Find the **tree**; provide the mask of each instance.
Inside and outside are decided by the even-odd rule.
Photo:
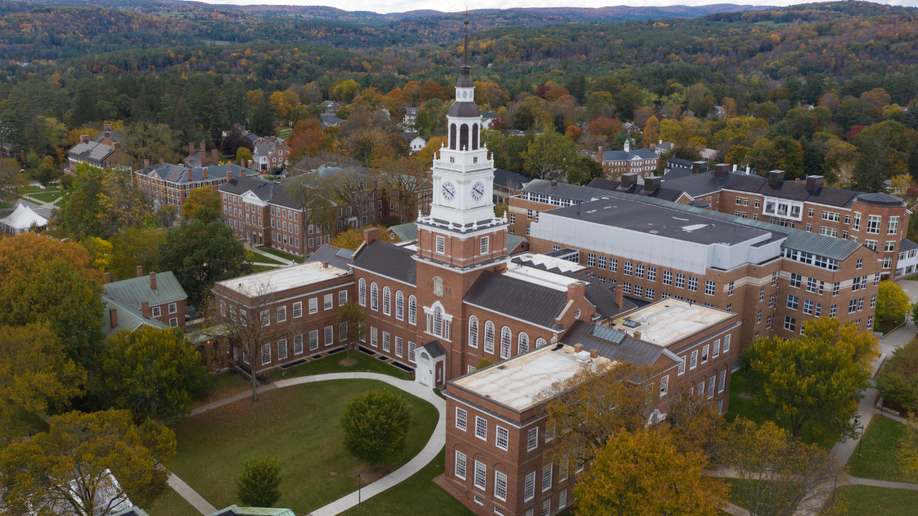
[[[41,161],[39,166],[32,171],[33,178],[35,179],[44,186],[46,186],[50,183],[58,179],[60,175],[58,168],[54,163],[54,159],[50,156],[45,156]]]
[[[137,421],[142,421],[148,418],[158,420],[167,419],[190,412],[194,400],[206,391],[208,374],[197,351],[186,343],[182,332],[176,329],[160,329],[144,326],[133,331],[122,330],[109,336],[104,350],[98,358],[99,369],[93,379],[92,390],[107,407],[132,411]]]
[[[918,340],[913,340],[906,345],[895,350],[892,355],[886,362],[876,378],[877,389],[888,399],[898,402],[907,410],[913,412],[918,411]]]
[[[859,132],[850,140],[858,148],[859,158],[853,172],[854,185],[857,190],[870,192],[879,191],[885,191],[885,180],[907,173],[907,159],[911,140],[905,127],[894,121],[886,121],[874,125]]]
[[[397,204],[400,217],[399,222],[409,222],[415,220],[417,213],[418,195],[425,188],[429,188],[430,183],[427,179],[427,174],[431,164],[412,157],[401,159],[393,163],[382,177],[382,181],[388,198]]]
[[[869,331],[860,332],[852,322],[843,326],[834,318],[823,318],[803,323],[804,335],[795,339],[772,338],[755,340],[741,355],[741,362],[748,371],[752,393],[769,418],[788,426],[793,437],[798,439],[804,426],[809,426],[815,435],[840,436],[841,440],[856,435],[852,420],[860,399],[868,385],[872,362],[878,354],[878,339]]]
[[[365,338],[365,326],[364,322],[366,314],[355,301],[348,301],[339,308],[337,322],[339,326],[338,339],[340,344],[346,347],[347,351],[347,360],[350,361],[350,349]],[[344,331],[339,331],[343,324]]]
[[[342,412],[340,423],[343,430],[346,449],[355,457],[371,465],[385,464],[394,455],[404,448],[407,433],[411,420],[411,414],[406,402],[396,390],[381,389],[368,392],[353,399]]]
[[[600,516],[628,515],[710,515],[718,512],[729,489],[723,481],[700,475],[709,461],[705,455],[697,451],[679,452],[667,430],[650,427],[640,429],[632,433],[620,431],[611,436],[596,456],[588,472],[580,477],[574,487],[575,505],[578,513]],[[571,465],[561,464],[561,470],[566,472]]]
[[[139,265],[144,271],[157,271],[159,260],[159,249],[166,237],[166,231],[160,228],[135,227],[122,229],[110,240],[112,247],[108,270],[116,280],[128,279],[136,276],[136,269]]]
[[[236,160],[240,162],[240,166],[247,166],[248,161],[253,160],[253,155],[252,151],[245,147],[240,147],[237,148],[235,155]]]
[[[343,231],[339,231],[332,242],[332,246],[346,249],[355,250],[364,242],[363,235],[365,230],[375,228],[379,229],[379,239],[384,242],[391,242],[391,237],[386,227],[379,225],[369,225],[361,228],[353,227]]]
[[[692,451],[698,451],[703,453],[707,456],[715,456],[720,447],[720,433],[724,424],[724,419],[712,401],[706,400],[690,391],[683,391],[670,398],[667,412],[666,423],[669,427],[673,443],[681,452]]]
[[[563,135],[555,131],[553,127],[543,127],[543,133],[535,136],[529,144],[526,151],[522,155],[526,167],[533,172],[534,176],[544,180],[551,179],[567,180],[567,168],[571,166],[577,158],[576,145]]]
[[[840,475],[844,479],[844,465],[837,462],[824,450],[815,445],[807,445],[796,440],[786,431],[769,421],[760,426],[740,417],[726,429],[724,440],[724,449],[720,463],[734,469],[739,475],[732,490],[753,516],[790,516],[806,506],[806,501],[811,500],[822,502],[833,490]],[[817,513],[821,507],[812,507]]]
[[[251,272],[251,264],[247,262],[244,245],[234,237],[231,229],[220,221],[206,223],[196,218],[189,221],[183,221],[180,227],[171,229],[166,234],[166,238],[160,247],[159,266],[160,270],[172,271],[188,295],[188,302],[195,306],[202,306],[214,282],[241,276]]]
[[[185,218],[194,218],[200,220],[205,223],[209,223],[221,220],[221,214],[220,195],[216,188],[209,186],[205,186],[194,189],[190,192],[182,208],[182,213]]]
[[[261,460],[252,460],[244,461],[242,465],[243,469],[242,475],[236,479],[237,495],[240,501],[245,506],[271,508],[280,500],[280,492],[279,488],[281,480],[280,472],[281,466],[279,459],[272,457],[267,457]]]
[[[34,436],[27,442],[14,443],[0,452],[0,477],[5,488],[2,496],[6,509],[15,514],[64,514],[78,516],[107,516],[116,512],[115,507],[126,500],[129,492],[131,502],[146,507],[156,498],[166,484],[167,473],[175,453],[176,443],[173,431],[149,419],[140,426],[133,425],[130,412],[110,410],[86,414],[78,411],[50,418],[48,431]]]
[[[179,150],[183,144],[174,138],[172,130],[168,125],[142,121],[128,125],[125,129],[126,146],[139,161],[147,159],[152,163],[157,162],[161,159],[168,163],[178,163],[182,160]]]
[[[904,319],[910,307],[910,299],[907,293],[898,285],[891,281],[882,281],[879,286],[876,308],[876,316],[878,320],[895,321],[900,321]]]
[[[27,186],[28,182],[24,176],[20,173],[21,167],[18,161],[12,158],[0,158],[0,203],[9,204],[13,204],[18,198],[20,188]]]
[[[595,366],[586,364],[570,378],[554,383],[539,395],[539,399],[550,400],[544,409],[548,417],[547,426],[555,436],[554,445],[548,453],[548,460],[554,461],[566,456],[576,468],[588,464],[604,446],[608,437],[622,429],[633,432],[645,426],[648,422],[653,411],[654,399],[652,389],[646,388],[655,374],[655,369],[625,364],[610,365],[604,362]]]
[[[4,349],[0,357],[0,439],[23,437],[36,429],[35,418],[47,415],[53,407],[63,403],[81,393],[80,386],[85,376],[85,371],[68,358],[66,351],[58,338],[46,324],[31,324],[17,327],[0,326],[0,348]]]
[[[78,239],[94,236],[108,240],[119,230],[124,228],[145,226],[152,220],[153,216],[146,194],[134,183],[130,174],[112,170],[103,170],[81,163],[76,169],[76,175],[73,185],[64,192],[53,222],[69,236]]]
[[[918,413],[914,412],[909,412],[907,418],[907,425],[906,432],[901,437],[899,443],[899,448],[897,455],[900,461],[902,471],[913,477],[918,473]]]

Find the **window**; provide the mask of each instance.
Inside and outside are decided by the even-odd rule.
[[[383,351],[387,353],[391,351],[390,336],[389,332],[382,332],[383,340]]]
[[[366,282],[362,277],[358,283],[358,287],[359,291],[358,295],[359,305],[362,306],[366,306]]]
[[[618,270],[618,259],[614,258],[612,258],[611,260],[610,258],[610,263],[609,270],[612,272],[617,272]]]
[[[868,248],[874,251],[878,250],[877,249],[877,243],[879,243],[875,240],[865,240],[865,241],[864,245]]]
[[[791,331],[795,331],[796,327],[796,319],[789,316],[785,316],[784,327],[785,330]]]
[[[647,270],[647,280],[650,281],[655,281],[656,279],[656,268],[654,267],[648,267]]]
[[[803,309],[804,314],[811,315],[813,314],[814,305],[813,301],[809,300],[804,300],[804,304]]]
[[[533,428],[529,429],[527,436],[527,451],[531,451],[537,448],[538,440],[538,426]]]
[[[266,309],[261,311],[260,316],[260,321],[262,326],[269,326],[270,324],[270,309]]]
[[[886,241],[884,245],[884,252],[893,252],[895,247],[895,241]],[[170,313],[172,313],[171,310]]]
[[[475,463],[475,469],[474,486],[479,489],[486,490],[486,480],[487,470],[486,465],[476,460]]]
[[[344,342],[347,340],[347,321],[343,321],[338,324],[338,335],[339,341]]]
[[[384,315],[391,315],[391,292],[388,286],[383,288],[382,311]]]
[[[276,318],[278,323],[281,323],[286,321],[286,306],[282,306],[277,308]]]
[[[666,395],[668,391],[668,381],[669,377],[668,375],[661,377],[660,386],[660,397],[662,397]]]
[[[495,332],[495,326],[491,321],[487,321],[485,325],[484,352],[494,354]]]
[[[494,491],[495,497],[500,500],[505,501],[507,496],[507,475],[501,472],[495,471],[495,486]],[[495,507],[495,512],[497,509]]]
[[[877,296],[877,294],[873,294],[871,297],[870,308],[875,308],[876,304]]]
[[[869,234],[878,234],[880,229],[881,221],[881,217],[877,215],[869,215],[867,225],[866,232]]]
[[[702,349],[701,358],[701,363],[704,364],[708,361],[709,351],[709,345],[705,345]]]
[[[589,266],[595,266],[596,264],[596,255],[593,253],[588,253],[588,257],[587,264]]]
[[[467,459],[465,454],[457,450],[455,453],[455,476],[465,481],[466,477],[466,463]]]
[[[303,334],[299,334],[294,337],[294,355],[303,354]]]
[[[628,261],[624,262],[623,274],[628,276],[632,275],[633,266],[632,262],[626,262]]]
[[[672,281],[673,275],[672,271],[663,271],[663,278],[662,283],[665,285],[672,285]]]
[[[705,295],[715,295],[716,289],[716,285],[714,281],[710,280],[706,280],[705,283]]]
[[[334,335],[333,331],[334,327],[332,326],[326,326],[324,330],[324,343],[325,347],[333,345],[334,341],[333,335]]]
[[[728,334],[724,336],[723,352],[725,353],[729,352],[730,348],[731,340],[731,336],[732,335]]]
[[[378,347],[378,332],[377,328],[371,326],[370,331],[370,343],[372,347]]]
[[[175,314],[177,311],[177,304],[175,303],[170,303],[168,306],[168,313],[171,314]]]
[[[161,315],[161,307],[157,306],[156,306],[152,308],[152,316],[155,317],[160,317]]]
[[[708,399],[713,398],[715,390],[716,384],[716,376],[711,376],[709,380],[708,387]]]
[[[641,279],[644,277],[644,273],[645,267],[641,264],[637,264],[635,267],[635,277]]]
[[[403,355],[403,341],[402,337],[396,336],[395,339],[396,351],[395,349],[396,355],[397,357],[401,358]]]
[[[265,365],[271,362],[271,345],[264,345],[261,350],[261,365]]]
[[[445,237],[443,236],[438,236],[440,235],[436,236],[436,252],[442,254],[446,253],[445,252]]]
[[[682,355],[678,368],[678,375],[680,375],[684,374],[686,367],[686,358]]]
[[[543,467],[542,474],[542,491],[544,492],[551,489],[552,483],[553,464],[549,463]]]
[[[892,258],[890,257],[885,257],[883,260],[883,267],[884,269],[888,269],[891,268],[891,262]]]
[[[470,316],[469,323],[469,335],[468,340],[469,346],[474,348],[478,348],[478,321],[477,317],[473,315],[474,316]]]
[[[802,276],[799,274],[795,273],[791,273],[789,283],[791,287],[800,288]]]
[[[509,327],[503,326],[501,332],[500,358],[505,359],[510,358],[511,348],[511,331]]]
[[[598,267],[601,269],[606,269],[607,263],[607,257],[603,256],[599,256]]]
[[[496,446],[501,449],[508,450],[509,442],[509,431],[502,427],[496,425]]]
[[[347,301],[347,290],[343,290],[339,292],[338,297],[338,305],[339,307],[344,305]]]
[[[455,424],[457,428],[463,431],[467,431],[467,410],[456,407],[456,419]]]
[[[395,316],[397,320],[404,320],[404,299],[402,291],[397,291],[395,297]]]
[[[688,286],[688,290],[689,290],[693,292],[697,291],[698,283],[698,278],[696,277],[689,277]]]
[[[416,325],[417,319],[417,304],[416,297],[413,295],[409,296],[408,310],[408,314],[409,324]]]
[[[685,286],[685,275],[680,273],[676,273],[675,278],[675,287],[680,288],[684,288]]]
[[[712,358],[716,358],[719,356],[720,352],[720,339],[718,339],[714,341],[712,349]]]
[[[889,220],[887,234],[896,234],[898,230],[899,216],[892,216]]]
[[[408,349],[409,353],[409,361],[413,363],[415,362],[416,344],[412,342],[409,341]]]
[[[723,393],[725,389],[726,374],[726,370],[722,370],[719,374],[718,393]]]
[[[550,516],[551,506],[551,499],[549,496],[549,498],[543,501],[542,510],[542,516]]]
[[[799,297],[797,296],[792,295],[788,295],[787,300],[787,305],[786,305],[788,309],[797,310],[799,302]]]
[[[482,236],[480,240],[480,254],[484,255],[489,253],[489,237],[487,236]]]
[[[309,314],[314,314],[318,312],[317,303],[317,298],[311,298],[313,299],[309,299],[308,304]]]
[[[476,423],[475,434],[477,438],[487,441],[487,427],[488,425],[486,420],[476,415]]]
[[[378,285],[374,282],[370,286],[370,308],[375,311],[378,311]],[[310,313],[314,313],[311,310]]]
[[[520,332],[518,335],[518,355],[528,352],[529,348],[529,339],[528,334],[524,332]]]
[[[318,349],[318,330],[313,330],[309,332],[309,347],[310,351],[314,351]]]
[[[169,326],[175,328],[173,327],[178,327],[178,318],[170,318],[169,321]]]
[[[524,501],[529,501],[534,497],[536,472],[532,472],[527,474],[524,481]]]
[[[697,365],[698,351],[699,350],[695,350],[691,352],[690,361],[690,370],[691,370],[695,369]]]
[[[772,277],[771,286],[777,286],[778,280],[778,272],[774,272],[773,274],[772,272]]]
[[[567,504],[567,488],[559,493],[559,509],[564,508]]]
[[[833,285],[833,297],[835,297],[839,295],[840,291],[840,282],[835,282]]]
[[[287,341],[286,339],[282,339],[278,341],[277,346],[278,351],[277,355],[279,360],[285,360],[288,354]]]

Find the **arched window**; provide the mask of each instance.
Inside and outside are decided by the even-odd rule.
[[[417,323],[417,301],[415,295],[409,296],[408,311],[408,320],[409,324],[416,325]]]
[[[452,151],[456,149],[457,137],[457,131],[456,124],[451,124],[450,128],[449,147]]]
[[[370,287],[370,308],[375,311],[378,311],[378,288],[377,283],[373,282]]]
[[[443,319],[442,314],[442,309],[438,306],[434,308],[433,327],[432,333],[438,336],[442,336]]]
[[[366,306],[366,282],[362,277],[359,281],[359,306]]]
[[[468,345],[474,348],[478,348],[478,321],[477,317],[473,315],[469,320],[469,334]]]
[[[518,336],[518,355],[525,353],[529,350],[529,339],[528,335],[524,332],[520,332]]]
[[[495,326],[491,321],[487,321],[485,325],[485,332],[484,351],[492,354],[494,353],[495,335]]]
[[[395,297],[395,316],[397,320],[404,320],[404,299],[403,295],[401,291],[397,291]]]
[[[459,140],[460,150],[468,150],[469,140],[469,126],[466,124],[461,124],[459,131]]]
[[[472,144],[472,150],[477,150],[478,148],[479,129],[477,124],[472,124],[472,132],[471,136]]]
[[[540,348],[548,344],[546,340],[542,338],[538,338],[536,342],[536,348]]]
[[[391,315],[391,292],[388,286],[383,288],[382,310],[385,315]]]
[[[505,359],[510,358],[511,349],[511,345],[512,337],[510,327],[504,326],[501,331],[500,358]]]

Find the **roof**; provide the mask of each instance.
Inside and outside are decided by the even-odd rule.
[[[276,182],[263,179],[256,174],[256,177],[234,177],[234,179],[225,183],[217,189],[221,192],[230,193],[236,195],[242,195],[251,191],[253,195],[266,202],[300,210],[303,209],[303,203],[291,196],[286,186],[288,179],[283,182]]]
[[[435,340],[420,347],[428,352],[427,353],[432,357],[430,358],[435,358],[446,355],[446,351],[444,347],[436,340]]]
[[[105,130],[86,142],[80,142],[68,151],[68,154],[74,154],[90,160],[101,161],[110,155],[115,152],[113,145],[102,143],[105,139]],[[110,133],[111,139],[117,142],[121,142],[124,140],[123,136],[119,133],[112,131]]]
[[[506,246],[508,254],[511,254],[524,243],[527,242],[527,238],[517,235],[506,234]]]
[[[540,284],[485,270],[470,288],[463,299],[464,302],[532,323],[547,328],[554,328],[556,318],[567,304],[567,292],[548,287]]]
[[[4,225],[16,230],[28,230],[34,224],[40,227],[43,227],[48,224],[48,219],[39,215],[29,207],[20,202],[12,214],[4,218],[0,219],[0,225]]]
[[[590,188],[596,188],[606,190],[616,190],[619,186],[621,182],[613,180],[602,178],[594,178],[587,186]]]
[[[913,250],[918,249],[918,244],[906,238],[901,240],[899,246],[899,252],[904,252]]]
[[[713,171],[704,172],[696,174],[692,174],[690,169],[676,168],[666,173],[663,177],[663,185],[668,189],[686,193],[693,197],[695,197],[719,191],[725,189],[731,180],[735,180],[740,181],[747,176],[736,173],[729,173],[722,177],[715,177]]]
[[[140,308],[145,300],[151,306],[155,306],[187,299],[187,295],[175,276],[170,270],[162,273],[156,273],[156,289],[151,288],[150,275],[114,282],[103,285],[103,290],[106,296],[126,303],[136,308]]]
[[[904,204],[902,200],[896,197],[883,193],[877,193],[861,194],[857,196],[857,201],[866,204],[884,206],[901,206]]]
[[[351,261],[341,256],[342,249],[328,244],[323,244],[307,259],[303,263],[329,263],[329,265],[338,269],[350,271]]]
[[[522,175],[516,172],[502,169],[495,169],[494,172],[493,185],[511,189],[520,189],[529,182],[529,179]]]
[[[129,304],[104,296],[100,297],[106,306],[103,314],[101,330],[105,338],[111,334],[123,330],[127,330],[132,332],[144,325],[160,329],[165,329],[169,327],[156,319],[152,318],[145,318],[140,310],[129,305]],[[110,318],[110,310],[116,310],[117,316],[117,325],[112,329]]]
[[[503,361],[449,382],[448,383],[519,412],[526,410],[543,401],[542,394],[555,383],[568,379],[577,373],[585,363],[589,363],[589,353],[578,356],[571,345],[559,345],[555,346],[545,346],[510,359]],[[599,359],[607,363],[605,358]]]
[[[626,161],[634,159],[657,159],[658,157],[652,150],[645,148],[635,149],[630,151],[618,150],[604,151],[602,159],[605,161]]]
[[[271,270],[221,281],[214,283],[226,289],[248,297],[274,293],[336,279],[350,274],[350,269],[341,269],[330,265],[325,268],[320,261],[315,261]]]
[[[389,231],[396,235],[399,239],[399,241],[406,242],[417,240],[417,235],[418,235],[416,222],[401,224],[389,227]]]
[[[641,340],[663,346],[667,346],[692,336],[705,329],[737,316],[736,314],[713,308],[706,307],[698,303],[693,303],[672,299],[666,299],[649,305],[632,313],[625,318],[613,320],[616,329],[636,337],[639,331]],[[630,325],[623,324],[630,319]]]
[[[596,188],[586,187],[560,182],[556,182],[545,180],[532,180],[523,188],[522,192],[550,196],[568,200],[583,202],[589,201],[607,194],[606,190]]]
[[[209,516],[295,516],[294,512],[290,509],[278,508],[243,507],[241,507],[234,505],[228,507],[213,513]]]
[[[471,118],[480,116],[480,110],[474,102],[466,101],[456,101],[451,106],[448,114],[452,117]],[[460,82],[465,77],[460,77]]]
[[[218,165],[209,165],[206,167],[197,167],[189,168],[183,165],[176,165],[165,163],[158,163],[142,169],[134,173],[141,175],[151,177],[155,175],[165,181],[175,183],[182,183],[199,182],[204,181],[203,173],[203,169],[207,167],[208,173],[208,179],[221,179],[226,178],[228,173],[232,172],[238,178],[243,170],[247,173],[257,177],[258,172],[234,164]]]
[[[665,347],[634,338],[625,333],[606,327],[577,321],[571,329],[562,336],[561,341],[569,346],[577,344],[582,344],[585,351],[596,349],[601,357],[614,361],[644,366],[656,363],[662,355],[667,353]]]
[[[377,240],[363,247],[354,259],[352,266],[367,271],[412,285],[416,285],[417,266],[414,259],[415,251]]]

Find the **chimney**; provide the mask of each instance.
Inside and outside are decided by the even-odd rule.
[[[623,288],[617,285],[615,289],[616,301],[618,307],[620,310],[623,306]]]
[[[144,159],[144,168],[148,168],[150,165],[150,160],[148,159]]]
[[[363,234],[364,244],[368,245],[372,242],[379,239],[380,232],[379,228],[367,228],[369,229],[364,229]]]
[[[725,177],[729,173],[730,165],[728,164],[717,164],[714,168],[714,178],[721,178]]]
[[[322,262],[322,267],[323,269],[327,269],[329,267],[329,263],[327,262]]]
[[[208,167],[204,166],[206,167],[202,167],[202,178],[203,180],[207,180],[208,178]]]
[[[768,185],[776,186],[783,182],[785,172],[780,170],[773,170],[768,172]]]
[[[628,189],[637,182],[637,173],[627,173],[622,175],[620,178],[620,185],[622,189]]]
[[[738,167],[738,165],[736,164],[734,164],[732,170],[734,172],[736,172]]]
[[[248,168],[254,170],[254,161],[252,160],[248,160]]]
[[[189,156],[194,154],[195,152],[195,144],[193,143],[189,143]]]
[[[812,175],[806,178],[806,190],[810,192],[814,192],[818,189],[823,186],[823,176]]]
[[[212,159],[217,160],[218,158],[218,150],[216,149],[212,149],[211,154]]]
[[[575,353],[579,353],[582,352],[583,348],[582,344],[581,343],[577,343],[576,345],[575,343],[574,349]]]
[[[150,276],[150,286],[152,290],[156,290],[157,288],[156,274],[155,272],[151,272],[149,278]]]
[[[115,308],[111,308],[109,309],[110,319],[110,324],[111,328],[113,328],[117,327],[118,323],[117,309]]]
[[[662,184],[662,177],[656,176],[653,176],[645,178],[644,183],[644,193],[650,193],[660,188]]]
[[[232,171],[228,171],[226,177],[226,182],[229,182],[233,181],[234,177],[233,178],[233,173]]]
[[[247,169],[243,168],[239,170],[240,174],[240,177],[244,178],[245,176],[246,178],[246,170]]]
[[[707,166],[706,162],[702,161],[695,161],[692,165],[692,173],[695,174],[702,173],[707,171]]]
[[[104,275],[104,282],[105,284],[109,284],[111,281],[111,276],[109,272],[105,272]]]
[[[112,129],[111,124],[105,123],[107,124],[103,124],[103,130],[107,131],[111,131]]]
[[[80,138],[81,143],[85,143],[89,142],[90,138],[89,135],[81,135]]]
[[[206,152],[206,146],[204,141],[203,140],[200,144],[200,151],[202,154],[203,156]]]
[[[164,158],[160,158],[159,163],[162,164],[164,163]]]
[[[116,141],[115,140],[112,144],[112,147],[114,151],[120,151],[120,143]]]
[[[642,332],[638,331],[634,331],[632,335],[633,337],[634,338],[640,340],[642,336]]]
[[[603,154],[604,149],[603,146],[598,146],[597,155],[597,159],[601,164],[603,160],[604,159]]]
[[[148,301],[143,301],[141,306],[142,310],[142,314],[144,318],[148,319],[152,317],[152,312]]]
[[[595,349],[591,349],[590,354],[590,358],[592,359],[596,359],[599,357],[598,352],[598,350],[594,348]]]
[[[138,265],[137,267],[136,265],[136,277],[138,277],[138,278],[143,276],[143,271],[142,266]]]
[[[551,187],[556,187],[557,185],[557,181],[551,181]]]
[[[585,283],[581,281],[576,282],[572,283],[567,286],[567,302],[579,300],[584,298],[585,287]]]

